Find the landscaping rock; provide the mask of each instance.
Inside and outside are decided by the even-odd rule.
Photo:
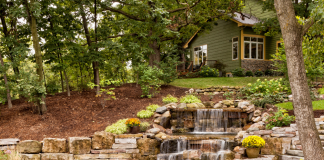
[[[175,103],[170,103],[164,106],[166,107],[166,108],[170,110],[170,109],[174,109],[177,108],[177,104]]]
[[[137,133],[139,134],[125,134],[115,135],[115,138],[139,138],[143,137],[143,134],[141,133]]]
[[[236,146],[233,151],[240,154],[245,154],[245,152],[246,148],[238,146]]]
[[[279,138],[264,138],[265,142],[266,142],[264,147],[262,148],[261,149],[261,154],[264,155],[282,155],[282,149],[283,151],[282,144],[282,140]]]
[[[136,149],[137,148],[137,144],[128,144],[122,143],[120,144],[114,143],[112,147],[112,149]]]
[[[202,154],[203,153],[199,150],[185,150],[183,153],[183,159],[199,159],[199,158]]]
[[[250,105],[250,107],[249,105],[247,109],[243,109],[244,112],[250,113],[255,111],[255,106],[254,105]]]
[[[206,101],[208,102],[203,102],[203,105],[208,108],[212,108],[214,106],[214,102],[212,101]]]
[[[264,130],[265,128],[264,122],[260,121],[262,122],[255,123],[250,126],[250,128],[259,128],[259,130]]]
[[[69,140],[69,153],[74,154],[86,154],[90,153],[91,147],[91,139],[87,137],[70,137]]]
[[[243,138],[243,135],[246,134],[246,131],[242,131],[238,132],[238,133],[235,138]]]
[[[248,133],[255,131],[259,131],[260,129],[256,127],[252,127],[252,126],[245,131]]]
[[[218,104],[215,104],[213,108],[222,108],[222,104],[220,103],[216,103]]]
[[[155,113],[153,116],[153,118],[157,118],[163,116],[161,114]]]
[[[271,116],[266,112],[262,114],[262,121],[264,122]]]
[[[162,132],[160,132],[154,136],[157,138],[161,138],[162,136],[166,136],[166,134]]]
[[[165,132],[165,128],[162,126],[155,124],[153,124],[153,128],[158,128],[161,132]]]
[[[167,107],[164,106],[162,107],[157,108],[155,112],[161,114],[165,113],[167,111]]]
[[[199,106],[195,103],[190,103],[192,104],[187,104],[187,108],[199,108]]]
[[[121,138],[116,138],[115,141],[116,144],[136,144],[136,138],[125,138],[119,139]]]
[[[196,103],[199,109],[200,108],[206,108],[204,104],[200,103]]]
[[[92,149],[111,149],[112,146],[115,141],[115,138],[113,134],[108,132],[102,131],[100,132],[95,132],[93,137],[92,140]]]
[[[152,128],[146,131],[146,132],[154,134],[156,134],[161,131],[159,128]]]
[[[42,146],[40,142],[32,140],[24,140],[26,141],[22,141],[17,144],[17,150],[19,153],[36,154],[40,153],[42,149]]]
[[[227,106],[234,105],[234,102],[230,100],[223,100],[223,102],[222,100],[223,104]]]
[[[250,105],[250,102],[248,101],[243,101],[238,103],[238,108],[244,109],[242,108],[245,107],[246,107]]]
[[[256,123],[262,120],[260,116],[256,117],[253,117],[252,120],[255,124]]]
[[[171,118],[171,116],[170,111],[166,111],[166,112],[162,114],[162,117]]]
[[[41,160],[74,160],[73,155],[74,154],[62,153],[42,153],[41,156]]]
[[[23,160],[40,160],[40,154],[20,154],[20,159]]]
[[[182,109],[186,108],[187,107],[186,103],[181,103],[179,104],[178,104],[177,108]]]
[[[155,124],[160,124],[161,123],[161,119],[163,118],[159,117],[157,118],[153,121]]]
[[[43,143],[42,152],[47,153],[66,153],[67,151],[67,144],[66,139],[50,138],[45,138],[43,141]]]
[[[139,152],[142,155],[156,155],[160,153],[160,145],[161,145],[160,141],[156,140],[157,139],[141,138],[143,139],[138,139],[137,141]]]
[[[172,130],[170,129],[166,129],[165,133],[171,135],[172,134]]]
[[[263,113],[259,110],[255,110],[254,113],[255,118],[256,117],[261,116],[261,113]]]

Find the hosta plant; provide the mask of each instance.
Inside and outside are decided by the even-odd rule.
[[[265,143],[264,139],[258,136],[252,135],[253,136],[249,136],[245,138],[242,142],[242,145],[247,148],[260,148],[264,147]]]
[[[128,128],[126,124],[127,119],[122,119],[120,120],[119,120],[115,123],[109,126],[104,130],[107,132],[113,133],[116,134],[123,134],[127,132]]]
[[[168,96],[162,98],[162,102],[165,104],[173,103],[177,103],[178,101],[178,99],[177,98],[172,96],[173,95],[168,94],[170,95],[166,95]]]
[[[140,130],[141,132],[145,132],[150,126],[150,123],[148,122],[142,122],[140,126]]]
[[[149,118],[155,113],[149,110],[141,110],[141,111],[137,113],[137,117],[142,118]]]
[[[185,95],[187,96],[181,97],[180,102],[183,103],[201,103],[201,101],[197,96],[193,95]]]
[[[152,104],[148,106],[147,105],[146,110],[152,111],[150,112],[155,112],[157,108],[161,107],[160,106],[156,104]]]

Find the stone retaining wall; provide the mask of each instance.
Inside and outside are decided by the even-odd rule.
[[[161,142],[153,137],[153,139],[147,137],[151,134],[146,135],[140,134],[132,134],[116,135],[103,131],[101,132],[97,132],[91,137],[71,137],[67,139],[53,138],[46,138],[41,142],[30,140],[21,141],[18,139],[0,139],[0,150],[15,150],[21,153],[22,160],[94,160],[98,159],[121,160],[156,160],[156,156],[160,151],[160,146]]]
[[[241,64],[243,69],[249,70],[253,72],[260,70],[264,72],[265,71],[269,69],[273,69],[273,65],[272,67],[273,62],[272,61],[256,60],[241,60]]]

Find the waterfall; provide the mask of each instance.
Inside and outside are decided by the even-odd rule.
[[[194,132],[222,132],[226,131],[227,124],[228,118],[228,112],[223,112],[223,110],[221,109],[210,109],[212,110],[206,109],[198,109],[197,112],[197,116],[196,116]]]

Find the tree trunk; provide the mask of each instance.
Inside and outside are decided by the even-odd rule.
[[[160,46],[158,45],[156,40],[150,44],[149,43],[149,47],[153,49],[154,53],[155,54],[150,54],[149,57],[149,65],[153,67],[154,66],[155,66],[159,67],[158,63],[161,61],[160,54],[161,54],[160,50]]]
[[[63,71],[64,73],[65,78],[67,93],[70,98],[70,94],[69,81],[65,70]]]
[[[4,78],[5,86],[7,90],[7,97],[8,107],[9,109],[12,108],[12,104],[11,99],[10,91],[8,83],[7,78],[6,72],[4,70]],[[1,53],[0,55],[0,62],[2,66],[3,68],[4,66],[4,64]]]
[[[186,61],[185,55],[183,52],[181,55],[182,68],[181,69],[185,71],[186,67],[186,65],[185,61]]]
[[[28,2],[29,1],[25,0],[25,6],[27,10],[28,18],[29,24],[30,22],[30,27],[32,35],[33,43],[33,47],[35,51],[35,57],[37,66],[36,71],[39,77],[38,81],[40,82],[38,83],[42,83],[43,79],[43,69],[42,58],[41,49],[39,43],[39,39],[37,31],[36,19],[33,15],[29,10]],[[45,102],[45,97],[38,97],[41,98],[41,101],[37,102],[37,112],[41,115],[47,111],[47,110]],[[30,0],[30,3],[34,3],[34,0]],[[43,103],[40,102],[42,101]]]
[[[309,88],[307,84],[307,80],[303,58],[302,45],[304,29],[297,21],[295,17],[295,13],[292,1],[284,0],[275,0],[275,6],[280,24],[285,46],[286,55],[287,59],[288,75],[292,91],[294,111],[298,128],[300,140],[302,145],[304,156],[306,160],[324,160],[324,153],[319,136],[315,123],[312,104]]]

